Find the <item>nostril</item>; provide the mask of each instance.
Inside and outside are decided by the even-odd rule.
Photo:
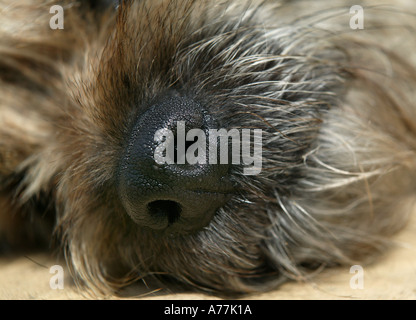
[[[182,208],[180,204],[174,201],[168,200],[155,200],[157,201],[150,202],[147,206],[148,212],[151,217],[158,219],[168,219],[169,226],[179,220],[182,210]]]

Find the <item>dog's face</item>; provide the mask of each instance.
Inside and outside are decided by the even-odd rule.
[[[391,97],[404,96],[399,81],[414,82],[402,60],[381,50],[366,33],[353,34],[349,26],[349,3],[342,2],[346,11],[314,9],[311,13],[304,2],[174,1],[126,1],[112,9],[102,11],[90,19],[87,14],[79,16],[75,8],[66,15],[66,29],[55,34],[48,54],[54,58],[36,61],[51,67],[44,72],[55,79],[42,86],[43,77],[38,78],[31,94],[44,103],[32,120],[49,138],[33,145],[33,155],[20,164],[27,177],[24,181],[26,197],[49,191],[57,211],[56,234],[62,237],[70,266],[77,281],[91,287],[96,292],[107,293],[132,282],[151,277],[168,282],[175,281],[209,292],[244,293],[272,288],[288,277],[302,278],[304,268],[356,261],[383,247],[384,239],[377,237],[399,229],[402,220],[396,216],[390,225],[391,197],[398,199],[413,181],[400,164],[411,167],[410,152],[400,140],[402,132],[391,131],[385,122],[412,130],[412,126],[402,122],[413,112],[403,100],[400,105]],[[386,69],[397,73],[395,88],[390,94]],[[333,29],[316,25],[320,18]],[[328,12],[336,18],[336,23],[329,22]]]
[[[268,242],[276,237],[274,228],[279,224],[279,201],[275,195],[289,195],[298,178],[304,155],[317,135],[322,115],[334,101],[327,92],[341,91],[342,72],[336,63],[328,65],[323,59],[337,56],[340,60],[345,59],[337,49],[325,48],[309,59],[304,52],[313,52],[315,44],[302,28],[296,26],[277,29],[272,24],[265,29],[260,20],[273,5],[256,6],[248,3],[241,8],[235,3],[211,6],[200,2],[187,2],[184,6],[174,2],[151,3],[146,1],[119,7],[118,19],[107,43],[99,42],[99,59],[87,62],[92,66],[79,73],[70,85],[78,105],[76,115],[70,125],[74,134],[63,133],[61,145],[76,151],[68,160],[68,166],[61,181],[59,197],[65,204],[61,225],[67,235],[70,255],[80,268],[89,268],[89,272],[111,274],[113,265],[120,271],[140,277],[150,274],[172,275],[183,282],[213,290],[245,292],[258,281],[260,285],[274,285],[280,271],[269,262]],[[206,155],[196,164],[179,162],[196,140],[185,141],[180,152],[180,128],[186,134],[192,129],[199,129],[205,136]],[[218,162],[209,161],[212,156],[209,133],[220,129],[237,132],[237,150],[230,139],[225,161],[221,157],[221,139],[213,139],[219,146],[214,152]],[[156,132],[161,129],[171,130],[174,141],[172,163],[157,163],[154,156],[164,140],[156,140]],[[243,137],[249,156],[253,156],[255,142],[261,146],[260,168],[254,174],[244,174],[248,167],[242,155]],[[303,46],[287,50],[281,46],[299,32],[305,33]],[[254,142],[254,130],[261,130],[260,140]],[[282,251],[288,244],[282,239]]]

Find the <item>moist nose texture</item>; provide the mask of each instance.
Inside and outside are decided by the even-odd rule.
[[[215,119],[194,99],[176,94],[169,94],[157,101],[138,117],[133,128],[128,137],[128,142],[120,163],[117,185],[120,200],[129,216],[138,225],[156,230],[169,230],[176,233],[190,233],[201,229],[209,223],[219,208],[225,205],[230,198],[232,186],[229,180],[229,164],[210,164],[207,157],[206,163],[190,164],[183,159],[186,155],[178,153],[178,148],[175,148],[175,157],[168,163],[158,163],[155,159],[155,151],[160,143],[155,138],[155,134],[161,129],[170,130],[177,140],[176,132],[179,124],[184,126],[187,132],[191,129],[201,129],[205,134],[208,142],[208,129],[218,129]],[[188,145],[194,142],[185,142],[185,152]]]

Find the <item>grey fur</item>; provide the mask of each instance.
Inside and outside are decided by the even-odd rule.
[[[255,292],[272,289],[286,279],[306,280],[315,269],[342,264],[367,263],[391,244],[389,237],[405,225],[409,212],[404,207],[415,195],[416,112],[414,88],[416,80],[414,57],[410,56],[416,46],[413,34],[416,22],[404,3],[399,7],[365,6],[365,30],[351,30],[349,25],[351,1],[214,1],[171,1],[124,2],[117,10],[91,17],[75,5],[66,11],[65,31],[52,33],[39,23],[12,36],[17,31],[15,8],[6,1],[1,2],[3,26],[9,23],[12,29],[0,28],[0,70],[4,70],[0,90],[0,178],[2,211],[0,225],[11,211],[40,215],[32,201],[41,198],[56,210],[55,234],[63,245],[75,280],[97,294],[110,294],[131,283],[152,278],[168,284],[174,281],[201,291],[225,295]],[[124,137],[136,115],[167,88],[173,88],[203,104],[219,121],[223,128],[263,128],[263,170],[259,176],[243,176],[240,167],[233,167],[232,176],[238,192],[228,204],[219,210],[210,225],[193,236],[164,237],[133,224],[115,195],[114,174]],[[48,2],[39,1],[30,5],[22,2],[23,11],[17,12],[17,21],[24,21],[29,16],[48,18]]]

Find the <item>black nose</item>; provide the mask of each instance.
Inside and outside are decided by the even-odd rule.
[[[202,106],[191,98],[181,96],[174,91],[156,102],[139,116],[129,136],[127,145],[119,167],[118,186],[119,195],[123,206],[134,222],[142,226],[157,230],[169,230],[169,233],[189,233],[194,232],[209,224],[216,211],[229,200],[232,187],[228,177],[229,165],[225,164],[210,164],[208,157],[209,148],[206,148],[206,160],[191,164],[187,161],[186,154],[180,154],[196,141],[185,141],[184,147],[179,148],[180,141],[183,129],[187,132],[191,129],[198,129],[205,134],[207,144],[209,129],[218,129],[215,119],[205,111]],[[173,137],[173,146],[169,145],[167,135],[160,139],[155,139],[155,135],[160,129],[169,130]],[[155,152],[161,149],[164,141],[166,149],[163,153]],[[165,162],[155,159],[158,155],[164,157]]]

